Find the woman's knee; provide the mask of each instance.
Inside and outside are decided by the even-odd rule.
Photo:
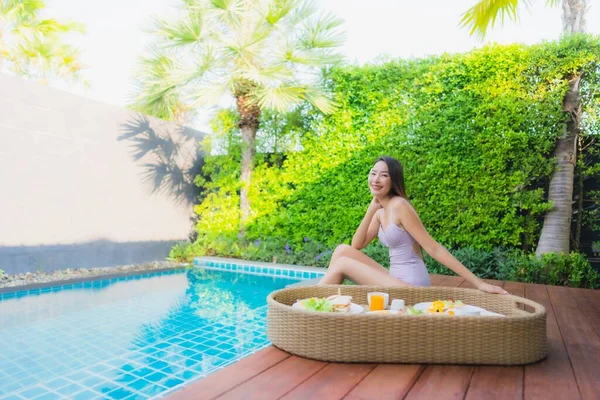
[[[332,268],[339,271],[347,269],[347,266],[353,261],[355,261],[350,257],[345,256],[341,256],[337,258],[331,263],[330,268]]]
[[[341,244],[337,246],[332,255],[332,259],[337,258],[344,256],[347,256],[352,253],[353,250],[355,250],[352,246],[345,244]]]

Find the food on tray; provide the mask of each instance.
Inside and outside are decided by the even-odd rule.
[[[443,313],[447,313],[449,315],[455,315],[454,309],[459,308],[466,306],[461,300],[448,299],[450,300],[437,300],[431,303],[431,305],[427,308],[427,312],[431,314]]]
[[[423,315],[424,313],[423,311],[415,309],[414,307],[406,307],[405,310],[405,315]]]
[[[334,312],[350,312],[351,303],[352,299],[352,296],[346,296],[338,294],[339,295],[333,295],[328,297],[327,299],[332,305]]]
[[[450,309],[460,307],[462,307],[467,306],[460,300],[448,299],[450,300],[444,300],[445,307],[446,309]]]
[[[431,306],[427,309],[427,312],[430,313],[434,314],[435,313],[443,313],[444,311],[445,305],[443,301],[438,301],[440,300],[432,302]]]
[[[333,312],[333,304],[329,300],[325,298],[320,298],[314,297],[306,299],[302,300],[299,300],[299,302],[305,309],[310,311],[325,312]]]
[[[319,298],[315,297],[297,301],[307,310],[322,312],[332,312],[349,313],[351,310],[351,306],[352,296],[341,295],[341,290],[338,288],[338,294],[330,296],[326,298]]]

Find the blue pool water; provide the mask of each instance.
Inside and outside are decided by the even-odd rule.
[[[266,334],[266,296],[272,291],[309,277],[269,276],[257,276],[234,271],[205,270],[201,268],[173,271],[23,292],[0,295],[0,399],[93,399],[97,398],[140,399],[160,397],[187,382],[206,375],[268,345]]]

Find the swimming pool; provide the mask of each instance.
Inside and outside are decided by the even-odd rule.
[[[205,261],[202,267],[116,278],[17,292],[0,294],[0,399],[92,399],[99,398],[142,399],[160,397],[189,382],[212,372],[268,345],[266,334],[266,296],[272,291],[302,280],[317,277],[319,273],[280,268],[210,261]]]

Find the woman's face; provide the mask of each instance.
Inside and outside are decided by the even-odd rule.
[[[378,161],[372,168],[369,175],[368,181],[370,190],[373,196],[381,198],[387,196],[391,189],[392,184],[387,164],[383,161]]]

